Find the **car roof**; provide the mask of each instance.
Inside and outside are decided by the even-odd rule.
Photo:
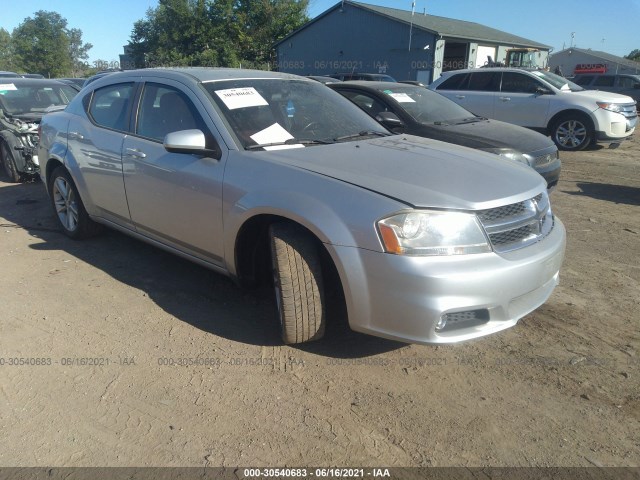
[[[331,84],[331,88],[335,87],[340,88],[347,88],[350,86],[368,90],[379,91],[387,89],[398,88],[398,87],[405,88],[411,88],[420,89],[420,91],[424,90],[424,87],[396,82],[370,81],[346,81],[341,83]]]
[[[19,77],[17,78],[5,77],[2,83],[11,83],[17,86],[51,86],[68,85],[63,82],[53,79],[27,78]]]
[[[133,76],[146,77],[163,76],[167,78],[179,78],[190,77],[196,81],[203,82],[222,80],[270,78],[279,79],[300,79],[308,81],[314,81],[303,77],[291,74],[277,72],[247,69],[194,67],[184,67],[180,68],[158,68],[131,70],[120,72],[115,72],[108,75],[109,80],[125,76],[129,77]]]

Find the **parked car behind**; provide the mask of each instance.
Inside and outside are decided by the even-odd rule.
[[[43,115],[52,108],[63,107],[76,95],[77,91],[69,86],[53,80],[14,78],[7,78],[0,81],[0,161],[6,174],[11,182],[19,182],[22,178],[31,177],[37,172],[39,164],[37,155],[38,135],[38,126]]]
[[[4,71],[0,71],[0,78],[22,78],[20,75],[14,72]]]
[[[632,98],[636,101],[636,108],[639,108],[640,100],[640,75],[626,74],[578,74],[573,78],[573,82],[588,90],[599,90],[606,91],[628,96]]]
[[[446,72],[428,87],[444,95],[475,114],[530,128],[549,135],[561,150],[582,150],[593,142],[617,145],[632,135],[637,125],[637,115],[634,101],[630,97],[607,92],[588,91],[564,78],[543,70],[527,70],[512,68],[489,68],[460,70]]]
[[[57,80],[70,85],[78,87],[79,90],[83,87],[86,80],[85,78],[59,78],[55,80]]]
[[[474,148],[499,155],[532,167],[545,178],[549,189],[555,187],[559,178],[561,166],[557,148],[549,138],[536,132],[514,125],[477,116],[445,97],[423,87],[398,83],[376,82],[344,82],[329,86],[348,98],[371,116],[396,133],[407,133]]]
[[[339,79],[327,76],[320,76],[310,75],[306,77],[324,84],[335,83],[342,82]]]
[[[397,82],[394,78],[390,76],[385,74],[373,73],[368,73],[349,72],[345,73],[337,73],[328,76],[338,79],[342,81],[356,81],[360,80],[365,81],[376,81],[393,82]]]
[[[151,69],[110,74],[84,88],[65,110],[44,117],[40,147],[41,175],[62,230],[73,239],[95,234],[102,223],[230,276],[243,285],[256,285],[264,276],[271,277],[283,341],[294,344],[321,338],[327,321],[325,286],[343,291],[350,326],[355,330],[408,342],[437,343],[462,341],[503,330],[547,300],[556,285],[565,247],[565,230],[559,219],[552,214],[544,180],[528,167],[467,148],[409,135],[393,135],[338,93],[317,82],[297,76],[265,71],[201,69]]]

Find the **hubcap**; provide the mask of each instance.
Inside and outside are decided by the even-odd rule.
[[[78,208],[73,189],[64,177],[59,177],[55,179],[53,187],[53,195],[55,208],[59,219],[63,226],[69,231],[75,231],[78,223]]]
[[[556,141],[561,145],[568,148],[577,148],[585,142],[587,135],[587,130],[584,124],[576,120],[567,120],[559,125],[556,131]]]

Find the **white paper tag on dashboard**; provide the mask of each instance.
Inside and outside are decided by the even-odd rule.
[[[405,93],[390,93],[389,96],[395,99],[397,102],[402,103],[415,103],[415,100]]]
[[[291,134],[278,123],[274,123],[274,124],[250,136],[251,139],[260,145],[284,142],[290,139],[294,138]],[[304,145],[298,144],[293,144],[289,145],[278,145],[263,147],[266,150],[275,150],[295,148],[299,148],[304,147]]]
[[[245,87],[241,88],[218,90],[215,92],[230,110],[241,108],[243,108],[268,105],[268,102],[252,87]]]
[[[17,90],[17,89],[13,83],[9,83],[7,84],[0,84],[0,91],[6,91],[13,90],[13,91]]]

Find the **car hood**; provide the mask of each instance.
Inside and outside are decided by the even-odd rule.
[[[483,120],[470,123],[439,125],[427,124],[421,125],[410,132],[414,134],[476,149],[510,148],[523,153],[530,153],[554,146],[553,142],[547,137],[534,131],[515,125],[495,120]]]
[[[398,135],[383,138],[310,147],[257,153],[276,162],[280,162],[346,182],[401,201],[415,207],[472,210],[489,208],[521,201],[534,196],[544,190],[546,186],[542,177],[529,167],[486,153],[438,141],[410,135]]]
[[[610,92],[603,91],[599,90],[584,90],[582,91],[573,92],[567,91],[563,91],[562,93],[568,94],[594,100],[595,101],[614,103],[634,103],[635,101],[631,97]]]

